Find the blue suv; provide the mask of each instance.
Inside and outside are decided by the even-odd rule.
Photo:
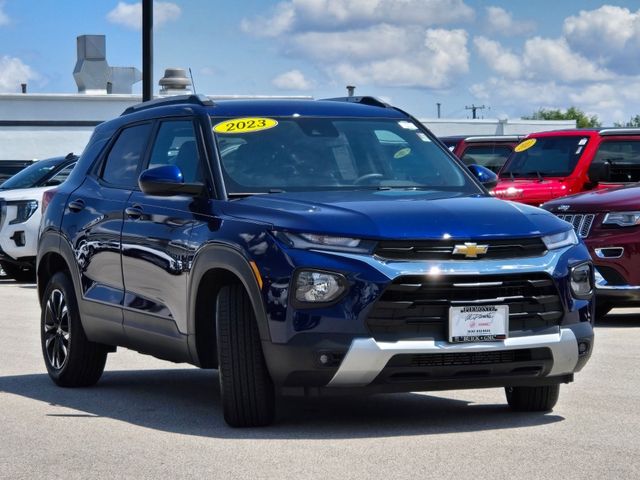
[[[225,420],[232,426],[262,426],[273,421],[277,396],[505,387],[508,404],[515,410],[548,411],[556,404],[561,383],[569,383],[590,357],[593,343],[593,269],[587,250],[569,224],[540,209],[491,198],[482,183],[495,184],[495,175],[480,167],[465,167],[422,125],[407,113],[368,96],[323,100],[212,100],[192,95],[153,101],[129,108],[120,117],[99,125],[66,183],[44,195],[37,267],[43,357],[51,379],[61,387],[89,386],[100,380],[108,354],[120,346],[175,362],[186,362],[204,368],[217,368]]]

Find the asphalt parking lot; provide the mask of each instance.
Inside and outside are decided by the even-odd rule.
[[[595,351],[590,363],[571,385],[562,386],[559,405],[549,414],[511,413],[507,407],[502,390],[497,389],[333,399],[289,399],[282,402],[276,426],[260,429],[237,430],[226,427],[221,416],[216,371],[203,371],[184,365],[175,365],[122,349],[109,357],[106,372],[96,387],[85,389],[62,389],[53,385],[46,374],[39,347],[39,311],[35,286],[0,278],[0,332],[0,478],[268,478],[517,478],[555,479],[616,478],[640,478],[640,372],[640,310],[616,311],[598,326]]]

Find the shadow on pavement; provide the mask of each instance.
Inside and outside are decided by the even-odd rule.
[[[640,314],[637,310],[626,312],[623,310],[617,310],[611,313],[610,313],[603,318],[596,321],[595,327],[617,328],[632,327],[640,327]]]
[[[535,413],[517,413],[510,411],[506,404],[475,404],[464,401],[410,393],[355,397],[310,398],[284,398],[280,400],[277,422],[274,426],[254,429],[233,429],[226,426],[222,417],[216,371],[181,369],[177,370],[159,370],[106,372],[99,383],[93,388],[67,389],[54,386],[46,374],[36,374],[0,377],[0,391],[45,402],[53,407],[47,416],[68,417],[106,417],[149,428],[189,435],[225,438],[280,439],[306,438],[327,440],[332,439],[400,436],[482,431],[545,425],[565,420],[560,415]],[[59,411],[58,407],[72,409],[79,412]]]

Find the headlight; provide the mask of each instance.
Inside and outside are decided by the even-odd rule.
[[[35,213],[38,207],[38,201],[34,200],[30,200],[26,201],[22,201],[12,202],[11,205],[15,205],[17,207],[17,211],[16,218],[10,221],[9,224],[17,224],[25,222]]]
[[[542,240],[548,250],[558,249],[567,246],[574,245],[578,244],[578,239],[573,229],[571,229],[566,231],[555,234],[542,237]]]
[[[616,225],[624,227],[637,225],[640,224],[640,212],[612,212],[606,214],[603,221],[603,225]]]
[[[592,270],[590,264],[583,264],[570,269],[570,282],[571,290],[574,296],[574,297],[582,299],[589,298],[592,293]]]
[[[334,236],[325,235],[321,234],[305,233],[275,232],[276,237],[295,248],[306,249],[319,249],[360,253],[366,253],[372,250],[374,242],[350,237]]]
[[[300,270],[296,274],[293,282],[295,301],[305,304],[313,304],[307,306],[318,306],[318,304],[324,304],[335,301],[346,291],[347,286],[347,282],[344,276],[340,274],[322,271],[310,270]]]

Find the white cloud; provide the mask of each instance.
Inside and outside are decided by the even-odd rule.
[[[277,4],[268,15],[257,16],[252,19],[244,19],[240,25],[244,31],[259,36],[278,36],[288,32],[313,31],[351,30],[381,23],[405,26],[410,25],[420,25],[424,27],[469,21],[474,18],[474,10],[462,0],[287,0]]]
[[[329,67],[329,72],[338,77],[344,82],[360,85],[372,85],[392,87],[416,87],[437,89],[449,87],[456,77],[468,71],[469,53],[467,47],[467,33],[463,30],[429,29],[423,34],[421,44],[407,46],[405,55],[379,55],[380,59],[361,62],[343,61]]]
[[[576,106],[590,115],[596,114],[605,125],[612,125],[617,121],[626,121],[638,112],[638,104],[640,100],[640,81],[622,77],[602,82],[595,82],[583,87],[551,81],[512,80],[503,78],[493,77],[485,81],[471,86],[470,93],[478,100],[490,103],[493,109],[501,109],[509,112],[511,116],[519,116],[528,115],[541,108],[558,109],[565,109],[571,106]]]
[[[497,42],[483,37],[475,37],[474,44],[480,56],[491,69],[507,78],[518,79],[538,79],[542,81],[553,80],[563,82],[579,82],[598,81],[612,78],[613,74],[578,53],[572,51],[566,40],[562,38],[554,39],[535,37],[526,41],[521,55],[517,55]]]
[[[4,26],[9,24],[10,22],[10,18],[4,11],[4,1],[0,1],[0,26]]]
[[[597,9],[589,11],[582,11],[576,16],[571,16],[564,20],[563,33],[569,44],[575,50],[591,58],[610,69],[625,74],[640,73],[640,59],[637,53],[640,48],[640,9],[635,13],[626,8],[609,5],[605,5]]]
[[[524,20],[518,20],[514,19],[511,13],[500,7],[490,6],[485,8],[486,22],[487,28],[489,32],[504,35],[526,35],[532,33],[536,28],[535,22]]]
[[[118,2],[117,6],[107,14],[107,20],[112,23],[120,25],[133,30],[140,30],[142,25],[142,3],[138,2],[134,3]],[[154,15],[154,27],[159,27],[171,21],[177,20],[180,16],[182,12],[180,7],[174,3],[161,1],[155,1],[153,5]]]
[[[5,56],[0,57],[0,92],[16,92],[20,91],[20,83],[28,83],[29,80],[38,79],[39,77],[37,73],[29,66],[25,64],[18,58],[5,55]]]
[[[305,91],[313,88],[313,83],[307,79],[301,71],[294,69],[281,74],[272,79],[272,84],[277,88],[284,90],[294,90]]]
[[[573,52],[564,38],[554,39],[536,37],[525,42],[523,58],[527,74],[533,78],[550,78],[568,82],[603,80],[611,77],[610,73],[595,64],[580,54]]]
[[[474,45],[480,56],[495,72],[510,78],[519,78],[522,74],[523,63],[521,57],[512,53],[509,49],[504,48],[499,42],[490,40],[483,36],[474,38]]]

